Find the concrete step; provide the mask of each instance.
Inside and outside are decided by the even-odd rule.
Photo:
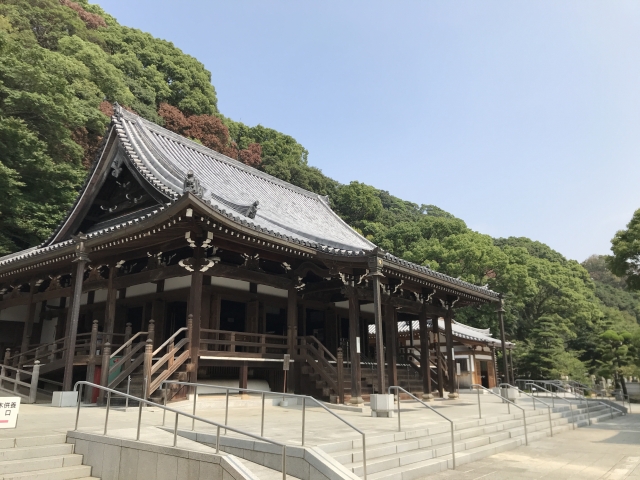
[[[24,458],[17,460],[0,461],[0,475],[4,475],[34,471],[46,469],[53,469],[70,466],[82,465],[83,455],[67,454],[48,457],[36,457]]]
[[[21,437],[4,439],[0,440],[0,480],[20,479],[49,480],[82,479],[91,479],[91,467],[82,465],[83,455],[73,454],[74,446],[66,443],[66,434],[54,434],[35,437]]]
[[[427,428],[381,435],[367,439],[367,474],[370,479],[392,479],[409,480],[425,476],[452,467],[451,442],[450,425],[443,421],[443,425],[434,425]],[[493,417],[455,422],[454,438],[456,454],[456,464],[461,465],[503,451],[517,447],[525,443],[522,411],[512,408],[512,413]],[[327,444],[320,447],[355,474],[362,477],[364,473],[362,461],[362,446],[358,439]],[[527,436],[530,442],[547,437],[551,434],[549,424],[549,411],[545,409],[526,410]],[[551,410],[551,420],[554,435],[576,428],[571,422],[569,408],[565,407]],[[607,407],[590,406],[590,416],[593,423],[610,418],[610,413]],[[586,413],[582,414],[582,409],[574,409],[574,416],[579,424],[586,423]]]
[[[82,479],[94,479],[97,477],[91,477],[91,467],[82,465],[45,469],[21,473],[9,474],[0,477],[0,480],[59,480]]]
[[[0,449],[0,464],[4,461],[18,460],[34,458],[73,454],[73,445],[65,443],[63,444],[58,444],[27,447],[21,447],[5,449]]]

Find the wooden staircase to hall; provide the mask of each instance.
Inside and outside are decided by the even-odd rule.
[[[314,336],[297,337],[296,354],[298,359],[302,362],[301,373],[301,391],[317,398],[321,398],[328,401],[337,402],[340,395],[340,383],[339,378],[342,378],[345,402],[351,398],[351,370],[350,363],[343,360],[339,353],[337,358]],[[398,368],[398,383],[402,388],[415,393],[422,392],[422,381],[419,371],[406,363],[399,363]],[[371,394],[377,392],[377,377],[376,364],[366,360],[361,362],[361,394],[364,400],[368,401]],[[341,362],[343,364],[342,369],[338,368]],[[388,376],[385,371],[385,377],[388,382]]]

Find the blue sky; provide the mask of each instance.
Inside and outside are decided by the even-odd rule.
[[[593,253],[607,254],[615,231],[624,227],[640,204],[640,3],[620,1],[453,2],[435,1],[287,1],[103,0],[98,3],[122,24],[138,28],[170,41],[210,69],[222,114],[251,125],[262,124],[293,136],[310,151],[309,162],[340,182],[362,181],[417,203],[434,204],[465,220],[472,229],[497,237],[525,236],[544,242],[568,257],[581,261]]]

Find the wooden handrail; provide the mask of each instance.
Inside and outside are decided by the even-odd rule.
[[[171,342],[174,341],[177,336],[184,331],[188,331],[188,327],[183,327],[179,329],[161,345],[155,350],[153,352],[154,357],[157,353],[158,353]]]
[[[133,341],[138,337],[144,335],[148,335],[148,332],[138,332],[128,340],[115,351],[111,354],[110,358],[114,358],[116,355],[118,353],[123,349],[130,345],[132,345]]]
[[[266,334],[251,332],[243,332],[227,330],[211,329],[200,329],[201,333],[210,333],[227,334],[234,333],[237,335],[242,335],[258,337],[264,337],[270,339],[287,340],[287,336],[270,334]]]

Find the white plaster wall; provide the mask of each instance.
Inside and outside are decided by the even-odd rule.
[[[212,276],[211,279],[211,284],[214,285],[227,288],[245,291],[249,291],[249,282],[242,281],[238,280]]]
[[[94,303],[97,303],[106,302],[107,298],[107,289],[103,289],[99,290],[96,290],[94,296]]]
[[[127,288],[126,297],[129,298],[149,294],[156,293],[157,289],[157,285],[154,283],[145,283],[143,284],[135,285]]]
[[[6,309],[0,310],[0,320],[5,321],[21,322],[25,322],[28,314],[29,306],[27,305],[20,305],[18,306],[10,307]]]
[[[279,297],[288,298],[288,291],[283,289],[279,289],[274,287],[258,284],[258,293],[268,295]]]
[[[190,287],[191,277],[189,276],[183,276],[181,277],[174,277],[166,279],[164,285],[164,290],[167,291]]]

